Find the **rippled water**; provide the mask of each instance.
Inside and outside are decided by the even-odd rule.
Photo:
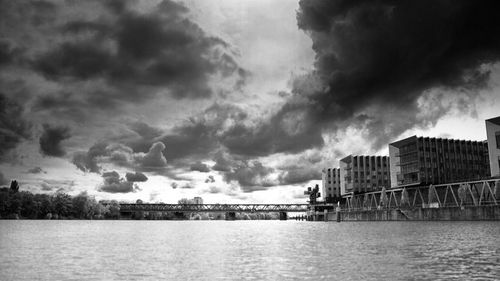
[[[282,221],[25,221],[0,221],[0,280],[250,280],[489,280],[500,280],[500,222],[345,222],[339,223]]]

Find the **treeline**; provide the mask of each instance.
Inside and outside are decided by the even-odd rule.
[[[0,218],[16,219],[20,218],[31,219],[118,219],[120,216],[120,204],[116,201],[111,201],[104,205],[103,202],[97,202],[93,196],[89,196],[86,192],[80,193],[79,195],[73,196],[60,192],[53,194],[33,194],[28,191],[20,191],[17,182],[13,181],[10,188],[0,188]]]

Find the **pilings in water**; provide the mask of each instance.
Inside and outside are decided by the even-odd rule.
[[[226,212],[225,215],[225,220],[236,220],[236,212]]]
[[[288,216],[287,217],[287,212],[279,212],[279,216],[280,220],[287,220]]]

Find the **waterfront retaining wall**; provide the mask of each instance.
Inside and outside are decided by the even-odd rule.
[[[442,221],[465,220],[500,220],[500,206],[470,206],[468,207],[453,207],[431,208],[398,209],[386,210],[370,210],[348,211],[340,211],[341,221],[403,221],[407,220],[424,221]],[[332,212],[327,215],[327,221],[336,221],[336,212]]]

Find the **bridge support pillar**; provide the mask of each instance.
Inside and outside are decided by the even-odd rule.
[[[287,220],[288,216],[287,218],[287,212],[279,212],[279,216],[280,220]]]
[[[236,213],[234,212],[226,212],[225,215],[225,220],[236,220]]]

